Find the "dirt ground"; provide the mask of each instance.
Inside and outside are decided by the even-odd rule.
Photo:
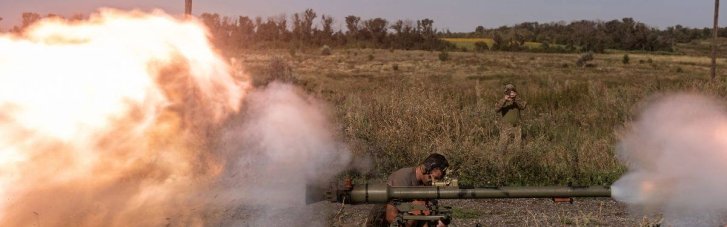
[[[505,226],[656,226],[660,220],[656,217],[647,217],[628,214],[626,205],[607,198],[580,198],[574,200],[574,203],[555,203],[549,199],[501,199],[479,200],[440,200],[441,205],[453,207],[454,217],[450,226]],[[329,222],[331,226],[363,226],[371,209],[378,205],[347,205],[340,209],[341,204],[324,203],[314,205],[317,206],[325,206],[335,212]]]

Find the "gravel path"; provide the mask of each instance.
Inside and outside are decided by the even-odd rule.
[[[657,226],[662,221],[656,216],[647,217],[642,215],[635,215],[623,204],[608,198],[578,198],[572,203],[555,203],[549,199],[497,199],[475,200],[440,200],[440,205],[453,207],[453,220],[450,226],[595,226]],[[292,207],[261,207],[243,206],[230,209],[206,210],[204,215],[207,220],[203,226],[315,226],[357,227],[365,226],[372,210],[384,206],[380,204],[344,205],[322,201],[314,204]],[[182,217],[169,217],[169,226],[189,226],[189,220]]]
[[[500,199],[478,200],[441,200],[439,204],[453,207],[454,213],[454,219],[450,226],[492,226],[651,226],[658,222],[658,217],[630,216],[625,205],[608,198],[580,198],[571,203],[555,203],[549,199]],[[347,205],[340,209],[340,204],[322,203],[314,206],[323,206],[335,213],[330,216],[330,226],[363,226],[371,209],[378,205]]]

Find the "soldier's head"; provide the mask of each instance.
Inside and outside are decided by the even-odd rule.
[[[449,165],[447,159],[443,155],[436,153],[432,153],[423,161],[421,165],[423,168],[423,174],[428,175],[426,183],[427,183],[433,179],[440,179],[444,177],[446,173],[446,169],[447,169]]]
[[[511,83],[506,83],[504,87],[504,91],[506,94],[511,91],[516,91],[516,90],[515,86]]]
[[[517,94],[517,91],[514,85],[510,83],[509,83],[504,86],[504,94],[509,96],[513,96]]]

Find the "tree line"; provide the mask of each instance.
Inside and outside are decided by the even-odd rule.
[[[536,42],[541,44],[541,50],[548,50],[556,52],[562,51],[566,52],[579,51],[584,52],[588,51],[597,52],[602,52],[606,49],[652,51],[673,51],[675,43],[686,43],[696,40],[711,38],[711,28],[689,28],[681,25],[671,26],[663,30],[658,29],[637,21],[632,18],[624,18],[620,20],[601,21],[581,20],[568,23],[564,22],[552,22],[548,23],[526,22],[511,26],[504,26],[488,29],[478,25],[473,32],[455,33],[446,34],[450,37],[469,38],[492,38],[494,43],[488,49],[501,50],[510,50],[515,51],[525,49],[524,42]],[[727,28],[719,28],[719,36],[727,35]]]
[[[334,29],[337,20],[329,15],[316,13],[312,8],[288,16],[282,15],[265,18],[241,16],[234,17],[222,16],[216,13],[203,13],[198,17],[209,29],[217,45],[223,48],[237,48],[241,49],[260,48],[307,48],[324,46],[337,47],[434,50],[449,50],[457,48],[454,44],[442,40],[441,38],[489,38],[494,41],[490,44],[483,42],[475,43],[475,50],[573,52],[602,52],[607,49],[654,51],[673,51],[675,44],[709,38],[712,31],[708,28],[691,28],[678,25],[662,30],[647,25],[630,18],[624,18],[620,20],[602,21],[581,20],[568,23],[564,22],[552,22],[548,23],[526,22],[511,26],[503,26],[496,28],[486,28],[478,25],[473,32],[463,32],[455,33],[437,30],[432,19],[388,21],[382,18],[374,18],[366,19],[352,15],[346,17],[339,23],[345,25],[345,29]],[[19,32],[32,23],[44,17],[35,13],[27,12],[22,14],[21,26],[16,26],[10,31]],[[525,42],[539,43],[539,48],[527,48]],[[727,28],[719,28],[719,36],[727,36]],[[84,15],[75,15],[69,19],[75,20],[82,19]],[[59,17],[56,15],[50,14],[45,17]]]
[[[441,34],[434,26],[434,21],[427,18],[415,21],[409,20],[398,20],[391,22],[383,18],[377,18],[365,19],[357,16],[351,15],[344,18],[345,30],[333,28],[336,20],[330,15],[316,13],[313,9],[308,9],[302,12],[295,13],[288,17],[284,15],[275,16],[266,18],[241,16],[235,17],[222,16],[216,13],[203,13],[198,17],[209,29],[215,43],[222,48],[301,48],[320,47],[324,45],[335,47],[377,48],[394,49],[443,50],[455,48],[454,44],[444,41],[439,38]],[[22,14],[22,24],[14,27],[11,32],[20,32],[31,24],[44,17],[38,13],[26,12]],[[71,19],[79,19],[84,15],[74,15]],[[59,17],[58,15],[50,14],[45,17]]]
[[[335,18],[325,14],[318,15],[314,10],[308,9],[302,12],[292,14],[289,18],[284,15],[269,17],[264,20],[260,17],[251,18],[246,16],[239,16],[235,18],[221,16],[215,13],[204,13],[200,15],[201,20],[208,26],[218,45],[229,47],[250,48],[297,48],[329,46],[334,47],[348,47],[369,48],[434,50],[453,49],[454,45],[440,39],[438,30],[434,28],[434,21],[427,18],[415,21],[409,20],[399,20],[392,22],[382,18],[363,19],[357,16],[351,15],[344,18],[345,29],[334,29]]]

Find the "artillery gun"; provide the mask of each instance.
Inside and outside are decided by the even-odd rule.
[[[539,187],[535,186],[523,187],[485,187],[481,188],[465,187],[459,187],[457,179],[448,179],[433,182],[431,186],[403,187],[392,187],[384,183],[374,184],[353,184],[350,179],[345,179],[342,184],[332,183],[326,189],[308,190],[307,202],[315,202],[325,200],[336,203],[355,204],[391,204],[397,207],[399,213],[395,222],[389,226],[403,226],[408,220],[426,221],[432,223],[428,226],[435,226],[438,221],[448,223],[451,219],[452,207],[441,206],[435,201],[438,199],[485,199],[508,198],[551,198],[556,202],[573,202],[573,197],[611,197],[611,191],[609,187],[603,186],[545,186]],[[413,200],[427,200],[431,202],[426,205],[415,205],[408,202]],[[427,215],[411,215],[415,211],[429,211]]]

